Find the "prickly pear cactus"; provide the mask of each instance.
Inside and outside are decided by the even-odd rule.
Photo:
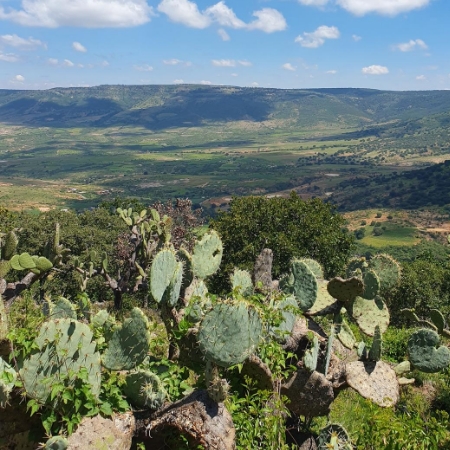
[[[300,309],[306,311],[312,307],[316,301],[318,292],[318,283],[314,274],[310,269],[307,264],[299,260],[294,259],[291,262],[289,274],[280,280],[280,289],[286,293],[294,295]]]
[[[375,326],[375,332],[373,338],[373,342],[368,355],[368,359],[372,361],[380,361],[381,357],[382,347],[382,337],[379,326]]]
[[[319,435],[317,439],[318,450],[352,450],[353,448],[349,435],[345,428],[341,425],[337,424],[330,424],[321,430]]]
[[[373,336],[375,332],[376,327],[379,326],[381,334],[385,333],[389,324],[390,318],[388,309],[382,298],[378,296],[373,300],[367,300],[361,297],[357,297],[349,310],[350,314],[357,323],[362,332],[369,336]]]
[[[72,319],[77,319],[76,311],[74,305],[67,299],[63,297],[59,297],[59,299],[54,302],[50,310],[50,314],[52,319],[61,319],[65,318]]]
[[[396,286],[400,279],[401,273],[401,269],[399,264],[389,255],[384,254],[380,254],[372,258],[369,263],[369,268],[373,270],[377,275],[380,281],[380,288],[381,292],[386,291]]]
[[[348,303],[353,301],[357,296],[361,295],[364,291],[364,285],[362,280],[356,277],[353,277],[348,279],[344,279],[337,277],[329,281],[327,287],[329,294],[334,298],[344,303]]]
[[[237,291],[240,295],[244,296],[248,296],[252,295],[254,290],[251,275],[248,271],[245,270],[235,269],[231,276],[231,283],[233,291]]]
[[[297,317],[294,310],[298,310],[298,306],[296,301],[294,297],[287,297],[274,305],[274,309],[281,311],[282,318],[280,323],[278,325],[270,327],[270,332],[275,338],[277,340],[281,342],[285,342],[287,337],[290,336],[296,322]]]
[[[313,273],[318,280],[323,279],[324,279],[324,275],[322,265],[321,267],[320,263],[313,259],[309,258],[300,258],[299,261],[301,261],[305,263]]]
[[[128,373],[125,377],[125,384],[123,387],[123,391],[125,395],[134,406],[141,408],[157,409],[161,407],[167,397],[167,393],[159,377],[152,372],[144,370],[140,370],[136,372]]]
[[[207,386],[207,390],[208,394],[212,400],[218,403],[224,402],[228,395],[229,389],[229,385],[226,379],[221,379],[219,373],[218,367],[213,363],[207,360],[205,370],[205,381]]]
[[[381,285],[379,278],[375,271],[368,269],[363,274],[364,291],[360,296],[366,299],[374,299],[378,295],[380,291]]]
[[[262,330],[262,326],[260,318],[257,312],[243,301],[236,303],[220,303],[215,305],[205,316],[200,325],[197,339],[201,350],[207,359],[222,367],[226,367],[243,362],[249,356],[254,352],[259,342]]]
[[[4,408],[8,402],[9,396],[13,389],[17,378],[17,372],[5,361],[0,357],[0,408]]]
[[[174,250],[169,249],[159,251],[153,261],[150,272],[150,287],[153,298],[159,303],[165,298],[166,291],[168,291],[172,283],[173,286],[174,277],[179,264],[176,259]]]
[[[438,372],[449,366],[450,362],[450,350],[444,345],[436,348],[440,343],[439,335],[435,331],[428,329],[421,329],[412,334],[408,342],[408,349],[410,362],[414,367],[423,372],[431,373]]]
[[[69,444],[67,439],[61,436],[54,436],[49,439],[48,440],[42,448],[45,450],[65,450],[67,449]]]
[[[16,251],[17,247],[19,241],[17,236],[14,231],[9,231],[5,236],[2,243],[1,250],[1,259],[6,260],[10,260],[14,255]]]
[[[5,340],[8,332],[8,319],[7,315],[6,308],[2,299],[0,295],[0,341]]]
[[[213,230],[205,234],[200,241],[195,242],[192,258],[193,270],[196,277],[203,279],[215,273],[219,268],[222,259],[223,251],[223,247],[222,242],[218,234]]]
[[[437,309],[431,309],[429,313],[430,314],[430,318],[432,322],[436,327],[439,334],[443,334],[445,326],[445,319],[441,312]]]
[[[98,396],[100,392],[101,378],[100,355],[96,350],[96,345],[91,330],[87,325],[71,319],[49,320],[42,325],[38,337],[34,340],[40,350],[24,361],[23,367],[19,371],[27,395],[43,403],[50,402],[49,398],[53,383],[61,381],[68,382],[67,378],[80,372],[84,367],[88,372],[88,379],[93,395]]]
[[[148,329],[149,325],[146,317],[139,308],[134,308],[131,312],[130,317],[126,319],[123,323],[115,329],[108,343],[108,346],[103,356],[102,363],[107,369],[114,370],[130,370],[141,364],[149,352],[150,340],[150,333]]]
[[[303,357],[303,361],[305,368],[312,372],[316,370],[317,368],[318,359],[320,347],[319,348],[319,343],[317,335],[314,335],[314,336],[311,347],[307,350],[306,351]]]

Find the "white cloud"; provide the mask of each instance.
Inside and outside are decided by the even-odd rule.
[[[263,9],[253,12],[253,16],[258,17],[247,25],[248,29],[252,30],[254,29],[261,30],[267,33],[270,33],[278,31],[282,31],[287,28],[287,24],[285,19],[283,15],[278,11],[274,9],[270,8],[263,8]]]
[[[354,34],[352,35],[352,39],[356,42],[360,41],[362,38],[361,36]]]
[[[77,42],[73,42],[72,45],[72,47],[75,51],[85,53],[83,52],[87,52],[87,50],[81,43]]]
[[[298,0],[301,4],[309,6],[323,6],[327,4],[328,2],[328,0]]]
[[[337,0],[338,5],[355,15],[360,16],[370,13],[376,13],[390,16],[394,16],[400,13],[406,12],[423,7],[429,4],[431,0]]]
[[[324,25],[318,27],[315,31],[311,32],[304,32],[302,36],[298,35],[294,42],[300,43],[301,46],[309,48],[316,48],[323,45],[326,39],[336,39],[340,37],[340,33],[337,27],[329,27]]]
[[[376,65],[372,65],[370,66],[365,67],[362,69],[362,73],[372,75],[379,75],[388,74],[389,72],[388,68],[384,66]]]
[[[174,59],[164,60],[163,59],[163,64],[168,65],[176,65],[181,63],[182,61],[178,59],[172,58]]]
[[[58,65],[58,59],[54,58],[50,58],[47,60],[49,64],[54,66]]]
[[[184,82],[184,80],[182,79],[176,79],[172,82],[175,84],[183,84]]]
[[[232,73],[231,76],[236,77],[239,75],[236,73]]]
[[[11,62],[15,62],[19,61],[19,57],[17,55],[10,53],[5,54],[5,53],[0,52],[0,61]]]
[[[224,29],[220,28],[217,32],[223,41],[228,41],[230,40],[230,36],[228,34]]]
[[[103,67],[107,67],[111,64],[106,60],[104,60],[99,64]]]
[[[213,60],[211,61],[213,66],[220,67],[235,67],[236,65],[236,61],[234,60],[228,60],[223,59],[219,60]]]
[[[325,74],[331,74],[333,75],[337,73],[337,70],[329,70],[325,72],[327,73]]]
[[[257,82],[252,82],[251,85],[253,87],[258,87],[259,85],[259,83]]]
[[[205,85],[210,85],[213,83],[210,81],[206,80],[202,80],[201,79],[200,84]]]
[[[147,72],[153,71],[153,67],[147,64],[143,64],[145,65],[134,65],[133,68],[138,71]]]
[[[286,63],[282,65],[282,68],[289,71],[294,71],[296,70],[295,67],[293,67],[291,63]]]
[[[46,44],[39,40],[29,37],[28,39],[22,38],[15,34],[13,35],[4,35],[0,36],[0,44],[17,48],[24,50],[31,50],[37,47],[41,46],[46,48]]]
[[[181,23],[189,27],[203,29],[211,25],[211,21],[210,17],[200,12],[196,3],[186,0],[162,0],[157,9],[168,16],[170,20],[177,23]]]
[[[71,61],[67,59],[64,59],[63,64],[64,67],[73,67],[75,64]]]
[[[230,27],[236,29],[241,28],[245,28],[246,24],[236,16],[232,9],[225,5],[224,1],[221,1],[216,4],[206,9],[205,12],[206,15],[212,18],[212,20],[218,23],[222,26]]]
[[[16,75],[14,78],[14,80],[19,82],[23,82],[25,81],[25,77],[19,74],[20,75]]]
[[[416,80],[423,81],[421,80],[426,80],[426,79],[425,75],[420,75],[416,77]]]
[[[146,0],[31,0],[21,0],[21,10],[0,8],[0,19],[10,20],[25,26],[39,26],[53,28],[64,26],[69,26],[89,28],[120,27],[129,27],[141,25],[149,22],[154,10],[148,5]]]
[[[420,39],[415,39],[417,40],[410,40],[409,42],[403,43],[398,44],[393,46],[394,49],[399,50],[403,52],[407,52],[412,51],[418,48],[426,50],[428,47],[424,41]]]
[[[246,67],[248,67],[252,66],[252,63],[246,60],[240,60],[238,61],[239,65]]]

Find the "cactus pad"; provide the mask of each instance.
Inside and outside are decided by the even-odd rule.
[[[370,270],[365,271],[363,275],[364,291],[360,296],[366,299],[373,299],[379,294],[380,288],[380,281],[377,275],[374,271],[369,269]]]
[[[315,371],[317,369],[318,357],[320,348],[318,338],[319,337],[315,334],[313,339],[311,348],[307,349],[303,357],[303,359],[304,367],[311,372]]]
[[[148,330],[148,322],[146,317],[139,308],[134,308],[131,312],[131,316],[115,329],[108,344],[108,346],[103,356],[103,365],[110,370],[129,370],[134,368],[141,363],[148,354],[150,343],[150,333]]]
[[[173,282],[174,275],[178,266],[174,251],[170,250],[161,250],[155,257],[152,264],[150,272],[150,285],[151,293],[156,302],[160,303],[162,301],[166,291]]]
[[[397,285],[400,279],[401,271],[400,265],[389,255],[384,254],[380,254],[372,258],[369,263],[369,268],[373,270],[377,275],[380,281],[380,287],[381,291],[385,291],[394,287]]]
[[[219,268],[222,259],[223,251],[223,247],[222,242],[218,234],[213,230],[205,234],[200,241],[197,241],[194,246],[192,257],[194,275],[203,279],[215,273]]]
[[[270,328],[270,332],[276,337],[274,338],[283,342],[287,339],[285,338],[290,335],[293,329],[297,319],[297,317],[294,311],[299,308],[294,297],[289,297],[282,300],[274,305],[274,308],[281,311],[282,318],[280,323],[276,326]]]
[[[141,370],[136,372],[127,374],[125,380],[125,384],[123,387],[123,391],[126,397],[130,400],[131,404],[137,407],[143,408],[158,409],[164,402],[167,396],[166,392],[159,377],[152,372]]]
[[[17,377],[17,373],[13,367],[12,367],[5,361],[0,357],[0,408],[4,408],[8,401],[9,395],[12,391],[14,387]]]
[[[316,279],[324,279],[324,275],[322,265],[321,267],[320,263],[313,259],[309,258],[300,258],[299,260],[305,263],[313,273],[315,275]]]
[[[8,321],[6,309],[5,305],[0,295],[0,341],[6,339],[8,332]]]
[[[399,398],[399,387],[396,375],[393,369],[387,364],[381,361],[376,362],[368,362],[355,361],[346,364],[346,377],[347,383],[363,397],[372,401],[382,407],[390,407],[396,404]]]
[[[231,276],[231,282],[233,291],[237,291],[240,295],[245,296],[249,296],[253,294],[253,285],[250,273],[248,271],[244,270],[235,269]]]
[[[367,265],[365,258],[351,258],[347,266],[346,271],[346,276],[348,277],[352,277],[354,276],[354,272],[358,271],[358,270],[362,272],[366,269]]]
[[[25,360],[20,373],[27,395],[43,403],[48,401],[52,385],[60,380],[66,380],[71,373],[75,376],[84,367],[88,372],[88,379],[93,395],[98,396],[100,392],[101,379],[100,356],[96,349],[96,344],[93,340],[92,332],[87,325],[71,319],[61,319],[47,321],[42,325],[38,337],[34,340],[40,350]]]
[[[332,423],[328,425],[320,431],[319,435],[317,439],[318,446],[318,450],[352,450],[353,446],[348,433],[342,425]]]
[[[18,243],[19,242],[17,236],[14,231],[10,231],[5,235],[4,239],[4,243],[2,247],[2,250],[1,259],[6,260],[10,260],[13,256],[15,254]]]
[[[259,342],[262,329],[262,325],[258,313],[244,302],[240,302],[236,304],[230,303],[223,303],[217,304],[206,314],[201,323],[197,337],[201,351],[204,353],[205,357],[220,366],[226,367],[243,362],[249,356],[254,352]]]
[[[445,319],[441,312],[437,309],[431,309],[429,313],[430,315],[431,320],[436,327],[438,331],[438,333],[442,334],[444,330],[445,326]]]
[[[369,360],[374,361],[378,361],[381,359],[382,345],[382,337],[380,332],[380,328],[381,327],[377,326],[375,328],[375,332],[373,338],[373,342],[368,355]]]
[[[356,297],[362,294],[364,290],[364,285],[362,280],[356,277],[353,277],[348,279],[344,279],[337,277],[329,281],[327,287],[329,294],[334,298],[340,301],[345,303],[353,301]]]
[[[411,364],[416,368],[423,372],[432,373],[437,372],[449,366],[450,362],[450,351],[447,347],[443,345],[436,349],[440,342],[440,339],[438,335],[435,331],[428,329],[422,329],[413,333],[410,337],[408,343],[408,350]]]
[[[43,447],[44,450],[65,450],[67,449],[69,444],[67,439],[61,436],[54,436],[49,439],[48,440]]]
[[[318,283],[318,290],[317,299],[313,306],[308,310],[309,315],[324,315],[328,314],[328,310],[332,309],[336,303],[336,301],[329,293],[327,288],[328,282],[324,280],[320,280]]]
[[[347,322],[343,319],[341,324],[339,324],[336,331],[337,331],[337,336],[340,341],[345,347],[352,350],[356,342],[356,339],[352,331]]]
[[[71,319],[76,319],[77,317],[74,305],[67,299],[61,296],[51,307],[50,313],[52,319],[62,319],[66,318]]]
[[[316,278],[313,273],[305,263],[299,260],[294,259],[291,262],[289,275],[280,280],[280,288],[286,293],[294,295],[300,309],[307,312],[314,304],[316,302],[318,290],[318,283]]]
[[[374,336],[376,326],[380,326],[380,332],[383,333],[386,331],[389,324],[390,318],[389,312],[386,305],[378,295],[374,300],[367,300],[361,297],[357,297],[349,311],[351,315],[356,321],[362,332],[369,336]]]

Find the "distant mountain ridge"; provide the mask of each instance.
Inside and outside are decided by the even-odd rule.
[[[0,90],[0,122],[13,125],[67,127],[143,126],[149,129],[162,129],[174,127],[200,126],[204,124],[246,120],[260,122],[277,120],[284,126],[313,127],[332,123],[347,127],[363,127],[391,121],[414,121],[432,115],[449,113],[450,109],[450,91],[409,91],[399,92],[352,88],[294,89],[251,88],[227,86],[180,85],[143,85],[135,86],[106,85],[94,87],[58,88],[40,91]]]

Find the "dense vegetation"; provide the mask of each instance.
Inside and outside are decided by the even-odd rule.
[[[294,194],[287,199],[234,199],[230,210],[211,224],[223,235],[223,260],[253,270],[251,263],[263,249],[272,246],[273,252],[263,252],[253,276],[239,269],[231,273],[231,291],[224,297],[206,293],[214,284],[210,276],[218,269],[222,254],[222,243],[214,231],[205,231],[189,202],[159,205],[153,210],[128,209],[122,201],[79,214],[56,210],[38,215],[0,211],[1,230],[17,230],[2,237],[0,275],[10,283],[4,293],[10,330],[5,333],[5,310],[0,310],[0,404],[7,404],[5,421],[0,422],[0,443],[10,443],[32,427],[38,436],[72,434],[86,415],[106,421],[96,427],[99,440],[111,414],[134,410],[136,445],[152,448],[160,443],[169,449],[206,448],[219,432],[207,425],[200,431],[188,426],[180,413],[182,404],[194,418],[201,407],[219,409],[218,419],[229,434],[231,416],[238,449],[293,449],[316,438],[322,450],[335,443],[341,448],[374,449],[446,449],[450,442],[448,419],[450,410],[449,371],[450,354],[444,345],[437,351],[432,344],[417,344],[413,337],[434,336],[445,341],[450,334],[436,309],[448,316],[450,295],[448,259],[437,260],[425,252],[401,266],[390,257],[372,254],[372,259],[350,259],[352,238],[343,228],[343,218],[321,200],[304,201]],[[399,389],[392,367],[409,357],[414,367],[396,400],[377,396],[378,391],[390,388],[388,398]],[[348,372],[360,378],[359,365],[383,372],[382,381],[372,381],[374,387],[362,391],[351,382]],[[92,372],[78,371],[76,365],[90,344],[102,365]],[[53,371],[50,378],[37,368],[37,379],[26,374],[42,364],[54,367],[53,349],[69,368]],[[86,342],[70,350],[65,347],[66,322],[78,329]],[[17,413],[22,415],[20,432],[4,436],[2,431],[13,423]],[[30,421],[18,394],[27,392]],[[51,325],[57,326],[56,337],[43,339]],[[304,256],[317,258],[326,268],[325,278],[318,263]],[[249,248],[240,255],[243,244],[239,239],[247,239]],[[113,292],[119,288],[122,296],[119,304]],[[219,448],[228,449],[233,445],[222,440]],[[146,380],[137,392],[132,386]],[[201,408],[202,421],[209,420]],[[425,362],[422,351],[431,355]],[[346,387],[347,382],[361,393]],[[100,384],[91,377],[101,376]],[[359,353],[351,349],[358,343]]]

